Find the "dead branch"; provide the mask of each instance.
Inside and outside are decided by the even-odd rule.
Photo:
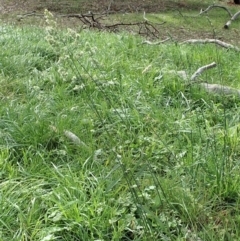
[[[213,43],[221,46],[222,47],[237,50],[235,51],[240,51],[240,49],[237,47],[227,43],[219,40],[217,39],[191,39],[187,40],[183,42],[182,43],[182,44],[187,43],[203,43],[201,44],[209,43]]]
[[[240,14],[240,11],[239,11],[233,15],[228,8],[224,7],[225,6],[216,5],[212,5],[207,8],[208,9],[202,10],[202,8],[199,14],[200,15],[201,15],[208,12],[209,11],[214,8],[220,8],[226,10],[231,19],[224,25],[225,30],[226,29],[228,29],[232,22],[233,21],[237,19]]]
[[[140,22],[130,23],[125,23],[121,22],[113,24],[105,24],[100,21],[101,18],[107,14],[98,14],[97,18],[97,14],[90,12],[86,14],[72,14],[62,15],[62,17],[74,18],[78,18],[83,24],[89,28],[94,28],[102,30],[107,30],[111,32],[115,32],[117,31],[119,27],[125,26],[137,26],[139,30],[138,33],[141,35],[152,36],[150,37],[158,38],[159,32],[155,26],[153,25],[161,25],[165,23],[166,22],[158,23],[159,24],[152,23],[146,19],[144,14],[144,21]]]
[[[211,64],[200,67],[191,77],[190,79],[191,81],[195,81],[198,76],[204,71],[211,68],[216,67],[216,63],[215,62],[211,63]]]
[[[146,17],[146,15],[145,10],[143,14],[143,18],[145,21],[149,21]]]
[[[230,10],[223,6],[217,5],[212,5],[207,8],[208,9],[202,10],[201,8],[199,15],[201,15],[208,12],[209,11],[214,8],[219,8],[223,9],[227,11],[230,17],[232,17],[232,12],[231,14]]]
[[[160,23],[156,23],[150,22],[145,16],[145,12],[143,17],[144,21],[131,23],[126,23],[120,22],[113,24],[104,24],[102,20],[109,14],[109,11],[108,11],[104,13],[94,13],[90,11],[88,13],[82,14],[71,14],[55,15],[58,17],[75,18],[79,19],[82,23],[84,27],[92,28],[100,30],[106,30],[111,32],[115,32],[119,30],[120,27],[135,26],[138,28],[138,34],[153,38],[159,38],[159,32],[156,26],[161,25],[166,23],[164,22]],[[20,15],[18,15],[18,19],[19,21],[26,17],[33,16],[45,16],[42,14],[37,14],[34,10],[33,12],[27,13]],[[109,7],[111,7],[112,0],[110,0]]]
[[[213,84],[203,83],[198,84],[205,89],[208,93],[218,94],[231,95],[236,95],[240,97],[240,91],[239,89],[235,89],[230,87],[218,84]]]
[[[167,42],[169,39],[170,41],[170,38],[166,38],[166,39],[160,41],[154,42],[153,42],[146,40],[141,43],[143,44],[153,45],[157,45]]]
[[[191,80],[190,84],[196,84],[202,88],[207,92],[213,94],[214,94],[235,95],[239,97],[240,97],[240,89],[236,89],[228,86],[217,84],[211,84],[201,82],[200,84],[196,79],[196,78],[206,70],[217,66],[215,62],[212,63],[201,67],[191,76],[190,80]],[[184,80],[188,80],[188,77],[186,71],[182,70],[184,71],[170,71],[167,73],[172,73],[176,74]]]
[[[210,84],[202,82],[199,82],[195,79],[206,70],[217,66],[215,62],[212,63],[201,67],[191,76],[190,80],[191,82],[189,83],[188,81],[187,85],[192,85],[192,84],[200,86],[203,89],[207,92],[211,94],[217,94],[230,95],[234,95],[240,97],[240,89],[236,89],[228,86],[217,84]],[[172,73],[177,75],[186,81],[190,79],[189,78],[186,72],[187,71],[179,71],[171,70],[173,71],[168,71],[168,73]]]
[[[240,97],[240,90],[238,89],[232,88],[228,86],[217,84],[199,83],[198,85],[203,88],[203,89],[209,93],[216,94],[232,95],[236,95]],[[191,81],[196,83],[196,79],[200,74],[206,70],[211,68],[216,67],[216,63],[214,61],[213,63],[200,67],[191,77],[190,79]]]
[[[95,14],[91,12],[90,12],[86,14],[73,14],[61,15],[62,17],[73,18],[78,18],[83,24],[84,25],[89,27],[90,28],[95,28],[102,29],[103,27],[99,20],[105,16],[105,14]]]
[[[228,29],[232,21],[236,20],[240,14],[240,11],[238,11],[238,12],[234,14],[231,18],[224,26],[225,29]]]
[[[161,23],[154,23],[149,20],[146,18],[146,14],[144,10],[143,17],[143,18],[145,21],[146,22],[157,25],[161,25],[167,23],[165,21]]]
[[[216,63],[214,61],[213,63],[203,66],[199,68],[198,69],[190,78],[191,83],[189,84],[197,83],[196,78],[206,70],[212,68],[216,67]],[[170,71],[168,71],[168,73],[173,74],[175,74],[182,78],[182,79],[186,81],[189,80],[189,77],[185,70],[178,71],[172,70]]]

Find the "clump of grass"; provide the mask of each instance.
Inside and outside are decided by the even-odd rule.
[[[234,78],[237,72],[224,67],[238,60],[239,55],[232,51],[223,50],[208,46],[192,46],[172,44],[153,46],[142,45],[140,38],[123,33],[115,34],[85,31],[58,31],[51,13],[45,12],[50,25],[47,29],[17,28],[7,25],[2,29],[3,33],[0,40],[4,45],[0,61],[3,67],[0,78],[3,87],[1,91],[0,124],[1,207],[0,230],[2,239],[21,240],[73,240],[77,239],[90,240],[180,240],[186,239],[217,240],[226,239],[239,240],[239,162],[238,115],[239,100],[234,97],[211,96],[173,74],[171,70],[185,70],[190,74],[203,65],[216,60],[218,64],[217,68],[203,74],[201,78],[206,81],[229,84],[238,87],[236,82],[229,83],[228,78]],[[66,131],[70,131],[86,145],[76,145],[65,136]],[[6,60],[12,58],[11,67]]]

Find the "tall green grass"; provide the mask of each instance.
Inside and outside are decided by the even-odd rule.
[[[59,31],[50,14],[46,13],[50,25],[45,29],[25,27],[21,28],[5,25],[1,26],[0,81],[1,85],[0,126],[0,191],[0,240],[150,240],[239,240],[239,212],[239,139],[238,135],[239,117],[239,99],[234,96],[217,96],[207,94],[197,86],[182,79],[171,71],[184,70],[191,76],[199,67],[217,61],[217,67],[207,71],[200,76],[203,82],[225,84],[238,88],[239,69],[235,64],[239,59],[239,53],[210,45],[182,45],[175,43],[153,46],[144,45],[140,38],[123,33],[115,34],[85,31]],[[66,130],[76,135],[80,141],[66,135]]]

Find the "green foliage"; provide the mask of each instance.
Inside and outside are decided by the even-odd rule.
[[[232,66],[239,58],[239,54],[232,51],[207,45],[195,46],[170,43],[156,46],[143,45],[140,38],[125,34],[110,34],[101,32],[79,31],[59,31],[51,14],[46,11],[45,16],[49,25],[46,29],[26,28],[17,28],[7,25],[2,27],[0,40],[2,48],[0,59],[1,70],[0,143],[0,213],[0,236],[2,240],[147,240],[238,240],[240,223],[239,214],[239,113],[239,99],[234,96],[216,96],[207,94],[196,85],[184,80],[173,71],[185,70],[190,77],[199,67],[217,61],[217,68],[204,72],[200,77],[204,81],[239,87],[237,82],[228,82],[240,75],[238,69]]]

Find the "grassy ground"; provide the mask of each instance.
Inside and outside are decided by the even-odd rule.
[[[99,240],[182,240],[240,240],[239,168],[239,97],[233,96],[209,95],[199,88],[197,84],[193,84],[177,75],[174,71],[185,70],[190,77],[199,67],[216,61],[217,67],[203,73],[199,78],[202,82],[225,84],[239,89],[239,52],[218,47],[214,45],[190,45],[178,43],[175,39],[185,39],[176,35],[173,40],[156,46],[142,44],[142,38],[123,32],[116,34],[78,29],[73,30],[60,28],[50,14],[46,12],[46,22],[40,27],[26,25],[18,26],[1,23],[0,80],[1,84],[0,127],[0,240]],[[221,25],[218,13],[198,19],[196,29],[191,24],[191,13],[184,13],[179,22],[175,22],[176,16],[182,16],[178,11],[164,15],[151,15],[152,20],[167,20],[175,30],[178,24],[189,24],[189,34],[204,26],[212,30],[209,35],[217,36]],[[236,21],[230,33],[239,25]],[[237,45],[237,38],[233,38],[233,43]]]

